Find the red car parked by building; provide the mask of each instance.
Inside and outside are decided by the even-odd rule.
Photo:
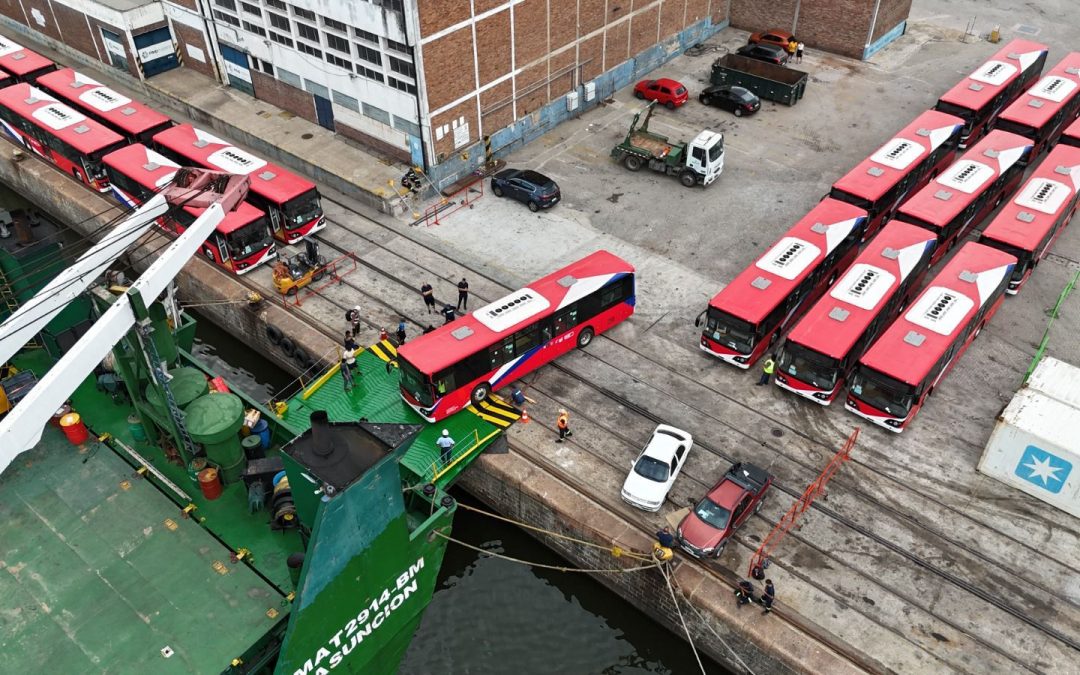
[[[666,78],[639,81],[634,88],[635,96],[639,99],[656,101],[670,109],[674,109],[686,103],[689,98],[688,89],[677,81]]]

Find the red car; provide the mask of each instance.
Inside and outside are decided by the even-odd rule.
[[[725,475],[683,519],[677,529],[677,541],[684,550],[698,558],[719,557],[727,542],[738,528],[754,513],[758,511],[772,482],[772,476],[761,468],[748,463],[737,463],[731,467]]]
[[[654,101],[664,105],[669,109],[674,109],[686,103],[689,98],[688,89],[677,81],[666,78],[639,81],[634,88],[635,96],[639,99],[644,99]]]
[[[793,38],[792,32],[776,28],[765,31],[752,33],[748,40],[748,44],[769,44],[782,47],[786,50],[788,44]]]

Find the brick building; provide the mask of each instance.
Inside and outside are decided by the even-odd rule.
[[[867,59],[890,42],[904,34],[912,0],[772,0],[766,3],[759,0],[731,0],[731,25],[751,32],[771,28],[788,29],[809,47],[861,59]]]

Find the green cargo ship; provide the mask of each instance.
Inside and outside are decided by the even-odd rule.
[[[5,671],[74,673],[117,672],[192,673],[395,673],[434,589],[457,504],[445,491],[474,457],[505,441],[502,432],[519,417],[516,410],[495,400],[447,419],[436,429],[425,423],[398,395],[397,371],[385,365],[396,353],[386,340],[363,351],[357,358],[356,386],[346,393],[337,364],[274,411],[224,385],[191,355],[195,323],[184,315],[170,323],[159,304],[148,309],[155,352],[171,377],[167,393],[157,385],[135,330],[112,349],[111,372],[100,371],[79,385],[69,402],[89,431],[80,443],[78,425],[48,426],[35,448],[18,456],[0,478],[0,643]],[[54,349],[28,349],[15,357],[16,377],[43,376],[61,354]],[[444,465],[433,441],[445,426],[459,442],[451,461]],[[52,333],[78,332],[88,317],[75,314],[50,323]],[[200,451],[188,457],[185,433]],[[108,303],[110,295],[96,288],[98,302]]]

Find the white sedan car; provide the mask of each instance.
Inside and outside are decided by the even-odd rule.
[[[638,457],[632,463],[632,469],[625,481],[621,493],[623,500],[637,508],[654,512],[659,510],[666,498],[685,461],[693,442],[690,434],[677,428],[662,424],[657,426],[652,436]]]

